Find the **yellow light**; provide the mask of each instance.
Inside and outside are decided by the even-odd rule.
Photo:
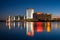
[[[47,22],[47,32],[50,32],[51,30],[50,26],[50,22]]]
[[[18,29],[20,25],[20,22],[18,22]]]

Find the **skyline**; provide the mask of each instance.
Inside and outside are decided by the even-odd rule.
[[[58,0],[0,0],[0,17],[5,17],[11,15],[11,16],[22,15],[26,15],[26,9],[29,8],[34,8],[34,11],[37,12],[52,13],[51,14],[56,16],[57,14],[59,17],[60,13],[60,7],[59,9],[60,5],[60,1]]]

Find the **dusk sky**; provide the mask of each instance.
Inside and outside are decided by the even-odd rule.
[[[34,8],[35,12],[40,12],[38,11],[46,13],[50,13],[54,15],[60,15],[60,1],[58,0],[0,0],[0,17],[3,17],[11,15],[11,16],[20,15],[25,15],[26,13],[26,9],[29,8]]]

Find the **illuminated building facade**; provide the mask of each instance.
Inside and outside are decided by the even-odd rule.
[[[32,8],[27,8],[26,13],[26,19],[32,19],[33,17],[34,9]]]
[[[25,16],[24,16],[18,15],[20,16],[15,16],[14,19],[16,21],[21,21],[25,19]]]
[[[35,21],[44,20],[51,20],[51,14],[47,14],[40,12],[36,12],[38,13],[33,13],[33,18]]]
[[[13,21],[12,16],[8,16],[6,20],[6,22],[10,22]]]
[[[44,14],[45,20],[51,20],[51,16],[53,15],[49,14]]]
[[[42,19],[43,21],[44,17],[43,18],[44,14],[42,12],[38,12],[33,14],[33,18],[36,22],[37,21],[40,19],[41,20]]]

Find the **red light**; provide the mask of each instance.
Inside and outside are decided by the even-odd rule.
[[[26,34],[29,36],[31,36],[31,33],[29,32]]]
[[[43,32],[42,22],[36,22],[37,28],[37,30],[35,31],[39,32]]]

